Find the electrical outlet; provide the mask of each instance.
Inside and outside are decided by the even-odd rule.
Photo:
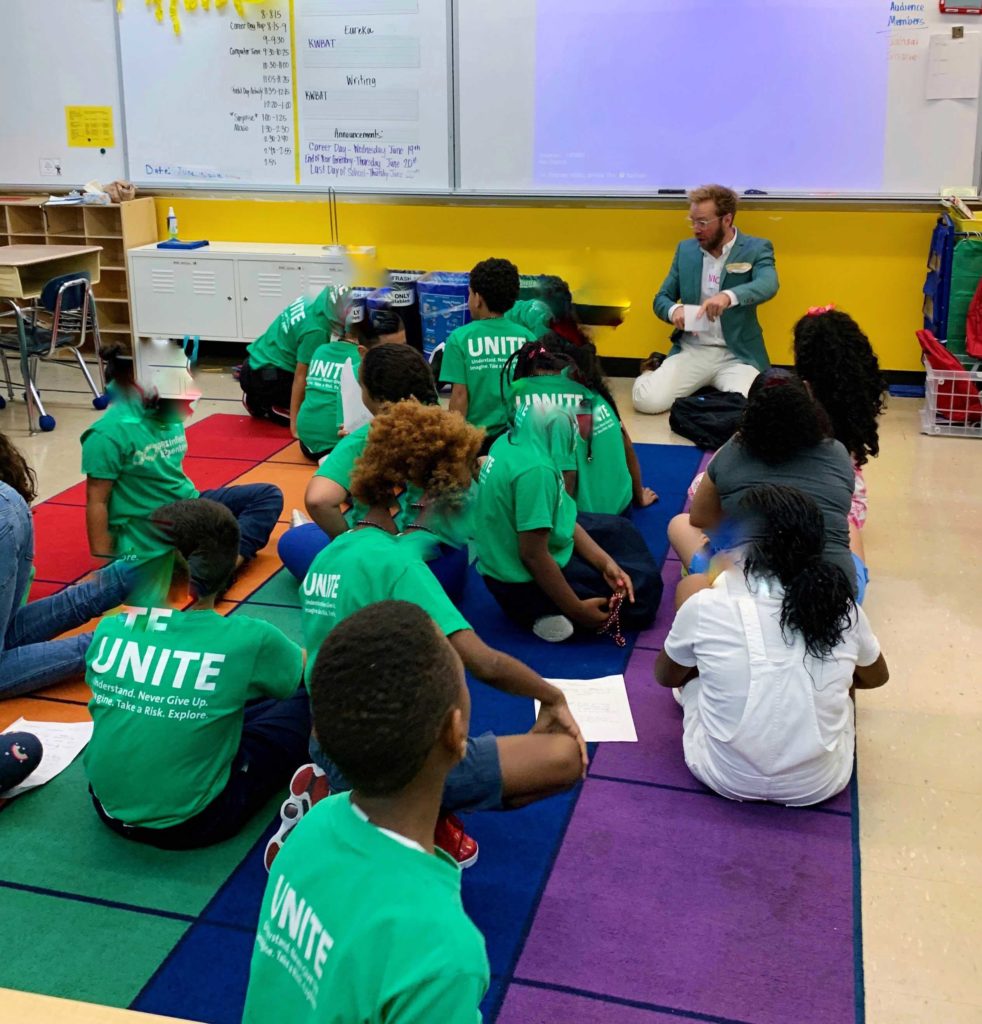
[[[43,176],[57,177],[62,175],[62,162],[60,158],[41,158],[39,162],[40,168],[40,175]]]

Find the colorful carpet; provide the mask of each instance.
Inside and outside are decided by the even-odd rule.
[[[481,842],[481,862],[464,876],[464,904],[486,937],[493,981],[483,1006],[485,1019],[516,1024],[653,1024],[667,1020],[751,1024],[861,1024],[863,1012],[855,792],[810,811],[732,804],[713,796],[691,777],[681,757],[681,710],[652,678],[652,664],[671,622],[670,594],[680,574],[677,561],[665,560],[666,595],[656,624],[623,650],[604,640],[548,646],[509,625],[476,576],[469,581],[462,610],[486,641],[523,659],[545,675],[580,678],[625,672],[640,742],[594,747],[588,780],[574,792],[516,813],[470,815],[467,829]],[[238,839],[206,852],[171,854],[118,840],[98,822],[86,796],[80,763],[52,783],[5,806],[0,817],[7,846],[0,872],[0,896],[10,921],[30,922],[31,942],[10,944],[0,969],[1,985],[219,1024],[239,1021],[264,878],[260,855],[274,815],[275,801]],[[284,488],[286,512],[299,504],[311,469],[280,429],[239,416],[214,415],[189,429],[188,472],[200,487],[265,479]],[[37,508],[38,577],[31,597],[41,597],[89,572],[82,513],[85,492],[77,485]],[[659,503],[635,519],[659,560],[666,557],[666,521],[684,506],[687,485],[699,465],[700,452],[680,446],[639,445],[646,481],[662,495]],[[225,613],[267,618],[299,640],[297,587],[275,557],[275,537],[221,605]],[[87,688],[78,681],[0,704],[0,728],[18,717],[71,721],[86,718]],[[531,705],[473,682],[473,731],[517,732],[531,726]]]

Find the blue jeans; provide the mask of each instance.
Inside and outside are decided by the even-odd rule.
[[[285,788],[297,767],[306,762],[311,723],[307,691],[301,686],[293,696],[285,700],[265,699],[246,705],[241,740],[225,787],[202,811],[180,824],[164,828],[151,828],[129,825],[108,815],[90,787],[94,807],[102,821],[116,833],[126,838],[164,849],[181,850],[200,848],[224,841],[237,834],[277,791]]]
[[[488,731],[477,738],[468,737],[466,756],[447,774],[442,801],[442,810],[451,813],[503,809],[503,785],[497,737]],[[316,738],[311,735],[309,747],[310,759],[327,774],[332,793],[348,792],[352,787],[337,765],[327,757]]]
[[[0,576],[0,698],[19,696],[58,682],[83,671],[85,655],[92,633],[54,641],[50,638],[78,626],[122,603],[134,583],[136,569],[124,563],[114,563],[83,583],[68,587],[52,596],[24,605],[29,586],[34,552],[34,539],[30,510],[20,495],[6,484],[0,483]]]
[[[268,542],[273,529],[283,509],[283,494],[276,485],[260,483],[216,488],[202,491],[199,497],[215,501],[229,509],[238,521],[240,532],[239,552],[245,561],[251,560]]]
[[[302,582],[316,556],[330,543],[330,538],[316,523],[307,523],[288,530],[281,536],[278,545],[278,554],[285,567],[297,580]],[[451,600],[456,604],[461,599],[466,582],[468,565],[467,548],[457,548],[441,543],[438,556],[426,563]]]

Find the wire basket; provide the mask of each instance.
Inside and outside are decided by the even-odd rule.
[[[982,438],[982,372],[978,369],[956,371],[934,369],[926,365],[925,396],[927,405],[921,410],[921,432],[927,434],[949,436]]]

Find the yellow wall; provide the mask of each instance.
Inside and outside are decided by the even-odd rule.
[[[687,231],[684,209],[478,206],[359,202],[339,204],[340,231],[345,244],[377,246],[379,267],[464,270],[491,254],[512,259],[523,273],[557,273],[567,278],[581,302],[629,302],[632,308],[625,323],[615,331],[601,330],[594,334],[602,355],[641,358],[654,348],[667,349],[668,328],[652,315],[651,300],[669,266],[675,244]],[[853,314],[868,334],[886,370],[920,370],[919,351],[913,333],[921,324],[921,293],[930,234],[936,216],[933,212],[778,210],[744,210],[737,219],[740,229],[773,240],[782,290],[760,312],[771,359],[790,363],[790,329],[808,306],[830,302]],[[161,238],[168,206],[174,205],[182,237],[234,241],[315,243],[329,241],[327,203],[257,199],[156,197]]]

